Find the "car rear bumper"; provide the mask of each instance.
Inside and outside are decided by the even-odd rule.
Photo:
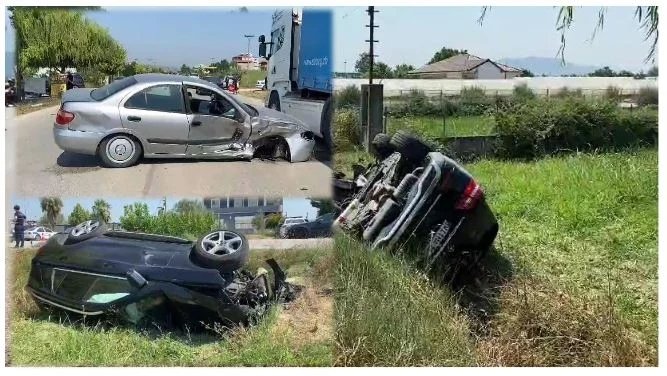
[[[100,133],[80,131],[71,130],[67,128],[62,128],[54,125],[53,132],[54,136],[54,140],[58,147],[64,151],[90,155],[95,155],[100,142],[104,136],[104,134]]]

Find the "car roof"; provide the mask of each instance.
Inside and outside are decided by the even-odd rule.
[[[209,86],[209,87],[213,86],[210,82],[201,79],[188,76],[157,73],[149,73],[145,74],[138,74],[133,77],[140,83],[161,82],[176,82],[195,83],[201,85]]]

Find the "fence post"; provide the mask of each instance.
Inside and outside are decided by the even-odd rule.
[[[446,138],[446,113],[444,105],[444,94],[442,90],[440,90],[440,108],[442,116],[443,134],[443,138]]]
[[[546,97],[549,98],[549,88],[547,88],[546,91]]]
[[[383,121],[383,128],[382,133],[387,133],[387,120],[389,115],[388,108],[386,107],[384,108]]]

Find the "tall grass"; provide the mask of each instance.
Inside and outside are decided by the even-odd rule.
[[[657,364],[658,327],[658,292],[657,201],[658,151],[652,149],[609,154],[578,155],[547,158],[534,162],[479,161],[466,167],[484,187],[487,198],[500,224],[500,233],[496,243],[497,257],[487,260],[474,276],[475,282],[459,290],[431,284],[405,260],[398,259],[386,253],[369,252],[365,247],[337,239],[336,253],[341,263],[336,278],[336,304],[338,363],[350,365],[399,365],[473,364],[499,366],[644,366]],[[501,274],[501,260],[512,264],[511,275]]]

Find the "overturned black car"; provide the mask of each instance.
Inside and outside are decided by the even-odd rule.
[[[226,230],[211,231],[194,242],[175,237],[107,230],[106,225],[98,221],[87,221],[73,228],[69,232],[56,234],[38,251],[33,259],[27,289],[41,308],[58,309],[84,316],[97,316],[112,315],[141,326],[156,324],[185,327],[207,326],[217,323],[227,326],[246,325],[261,317],[273,302],[283,302],[293,299],[299,287],[286,283],[286,275],[274,259],[265,260],[273,272],[273,282],[265,269],[253,274],[243,268],[248,261],[249,249],[247,239],[241,234]]]
[[[334,180],[334,196],[342,212],[334,223],[334,227],[369,244],[372,249],[385,248],[399,250],[409,247],[418,250],[427,270],[438,269],[449,272],[453,276],[468,267],[472,267],[482,259],[491,247],[497,235],[499,226],[495,217],[486,202],[482,188],[466,170],[453,160],[438,152],[434,152],[418,138],[400,130],[391,137],[380,133],[373,141],[373,151],[378,161],[364,170],[361,166],[355,166],[355,176],[351,180],[340,177]]]

